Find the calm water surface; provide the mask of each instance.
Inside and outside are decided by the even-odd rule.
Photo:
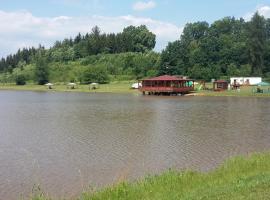
[[[270,99],[266,98],[210,97],[154,97],[134,95],[103,94],[62,93],[22,92],[0,91],[0,199],[16,199],[29,196],[34,185],[38,185],[52,197],[70,198],[78,196],[82,190],[93,187],[99,187],[125,180],[133,180],[148,174],[158,173],[169,168],[182,169],[186,168],[204,171],[210,170],[216,167],[229,157],[236,155],[270,150]]]

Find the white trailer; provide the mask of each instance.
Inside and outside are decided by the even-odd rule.
[[[260,77],[231,77],[230,80],[231,85],[255,85],[261,82],[262,82],[262,78]]]

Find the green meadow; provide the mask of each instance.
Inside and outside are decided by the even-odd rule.
[[[253,97],[251,96],[258,97],[270,97],[270,87],[268,86],[266,86],[258,87],[265,92],[261,93],[257,93],[257,86],[243,86],[239,88],[241,89],[239,90],[230,90],[218,91],[206,90],[196,91],[195,93],[199,95],[206,96],[239,96],[246,97],[244,96]],[[211,83],[207,83],[206,86],[206,87],[211,89],[213,87]]]
[[[92,89],[90,85],[78,84],[76,85],[74,89],[72,89],[65,84],[61,83],[56,84],[52,86],[52,89],[48,89],[48,87],[43,85],[30,84],[19,86],[21,85],[11,84],[0,85],[0,90],[13,90],[24,91],[22,90],[29,91],[34,91],[55,92],[91,92],[112,93],[135,93],[139,91],[132,89],[131,88],[132,83],[136,83],[135,82],[129,81],[122,81],[120,82],[112,82],[108,84],[100,84],[98,89]]]
[[[0,84],[0,90],[17,90],[33,91],[56,92],[94,92],[99,93],[97,92],[104,93],[130,93],[141,94],[137,89],[131,89],[132,83],[136,83],[136,81],[114,81],[107,84],[100,84],[98,89],[91,89],[91,85],[79,84],[72,89],[63,83],[57,83],[51,87],[53,88],[48,90],[48,87],[43,85],[29,84],[24,85],[8,84]],[[198,91],[195,87],[195,91],[190,95],[207,96],[232,96],[253,97],[251,96],[258,97],[270,97],[270,91],[267,86],[259,87],[265,91],[265,93],[256,93],[257,87],[253,86],[244,86],[239,89],[241,90],[230,90],[215,92],[211,90],[211,82],[206,85],[210,90],[202,90]]]

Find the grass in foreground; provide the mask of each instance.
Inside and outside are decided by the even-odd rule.
[[[82,200],[102,200],[106,199],[115,200],[123,199],[132,200],[136,200],[140,199],[153,200],[169,199],[173,200],[177,199],[184,200],[197,200],[201,199],[210,200],[237,200],[241,199],[246,200],[265,200],[270,198],[270,153],[266,154],[255,154],[247,158],[241,157],[237,157],[228,161],[219,168],[214,171],[208,173],[190,172],[192,171],[183,172],[169,171],[157,176],[152,176],[148,177],[143,180],[133,183],[124,183],[92,193],[85,192],[77,199]],[[45,200],[46,198],[38,195],[34,200]]]

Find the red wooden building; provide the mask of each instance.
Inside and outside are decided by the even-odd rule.
[[[148,93],[149,95],[153,94],[154,95],[159,95],[184,94],[194,90],[194,80],[190,79],[186,79],[182,77],[178,76],[174,76],[165,75],[157,77],[142,80],[142,86],[140,87],[140,91],[144,94]]]
[[[224,80],[216,80],[218,81],[214,81],[213,84],[213,90],[216,91],[221,91],[229,89],[228,88],[228,82]]]

